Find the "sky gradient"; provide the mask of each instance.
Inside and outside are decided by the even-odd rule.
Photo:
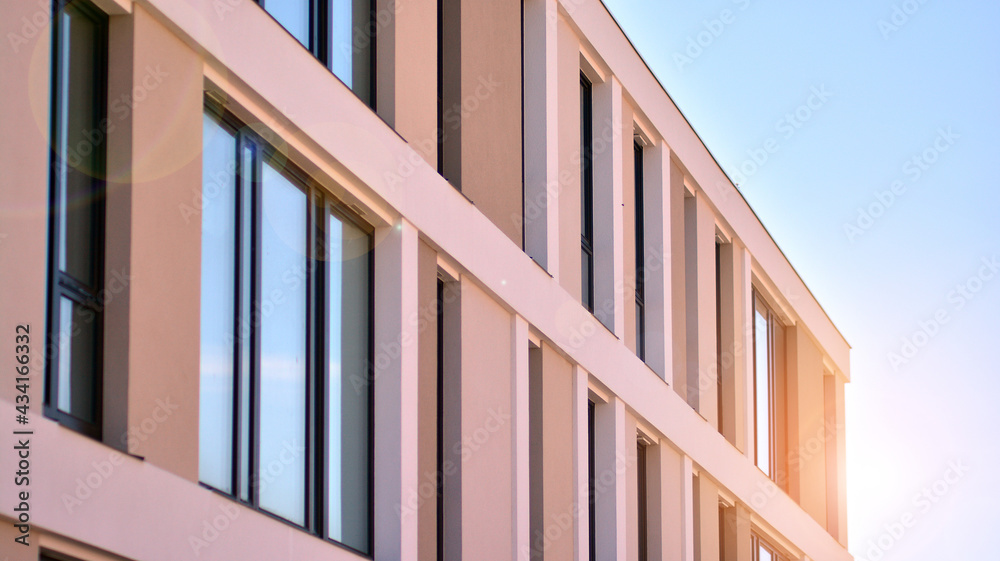
[[[852,383],[847,386],[849,549],[859,561],[995,558],[996,498],[1000,497],[1000,440],[992,433],[1000,423],[1000,370],[994,357],[1000,333],[1000,157],[1000,33],[1000,4],[968,0],[846,0],[835,4],[722,0],[695,3],[605,0],[606,5],[689,121],[741,191],[803,279],[852,346]]]

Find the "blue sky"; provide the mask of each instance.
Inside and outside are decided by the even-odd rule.
[[[847,390],[850,551],[860,560],[929,560],[995,557],[996,498],[1000,498],[1000,439],[993,433],[1000,424],[1000,368],[994,358],[1000,333],[1000,236],[1000,138],[1000,3],[965,0],[844,0],[840,2],[765,2],[754,0],[717,0],[696,3],[604,0],[608,7],[685,115],[741,191],[852,346],[852,381]]]

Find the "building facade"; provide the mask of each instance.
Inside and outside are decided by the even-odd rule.
[[[681,561],[848,560],[845,494],[844,386],[849,380],[849,346],[599,0],[0,0],[3,41],[0,63],[0,327],[10,367],[1,385],[0,552],[11,559],[101,560],[266,559]]]

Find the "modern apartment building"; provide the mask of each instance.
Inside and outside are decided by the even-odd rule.
[[[844,384],[849,381],[849,346],[599,0],[0,0],[0,361],[0,558],[71,561],[261,560],[846,561]]]

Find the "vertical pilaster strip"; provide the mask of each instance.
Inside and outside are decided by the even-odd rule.
[[[681,506],[683,510],[681,520],[682,536],[680,561],[695,561],[695,517],[694,506],[695,496],[693,463],[690,457],[684,455],[681,459],[680,474],[680,491]]]
[[[559,181],[558,83],[557,64],[558,54],[557,31],[558,15],[557,0],[525,0],[523,7],[523,80],[524,188],[524,247],[528,255],[542,266],[555,278],[559,279],[559,194],[563,187]]]
[[[699,561],[719,561],[720,549],[719,507],[718,488],[714,482],[705,475],[697,477],[698,487],[696,495],[698,502],[698,549],[700,553],[698,557]]]
[[[596,543],[598,559],[626,559],[626,482],[630,456],[625,444],[627,439],[634,449],[635,438],[626,439],[624,401],[613,395],[608,403],[598,404],[595,409],[595,475]]]
[[[752,462],[755,456],[754,421],[754,370],[753,321],[752,257],[748,249],[741,245],[734,247],[734,280],[736,292],[740,295],[737,323],[740,327],[740,338],[742,353],[736,353],[736,360],[742,373],[737,375],[737,382],[743,390],[741,402],[744,410],[740,418],[743,422],[742,437],[745,442],[744,453]]]
[[[511,384],[512,453],[511,457],[512,481],[512,503],[513,557],[514,561],[528,561],[530,551],[530,472],[529,455],[530,451],[529,436],[529,354],[528,324],[523,317],[514,314],[511,325],[512,361]]]
[[[418,552],[418,516],[402,516],[402,506],[405,500],[417,490],[418,441],[418,368],[417,321],[410,321],[418,316],[418,233],[415,227],[403,218],[393,226],[376,230],[375,269],[375,346],[376,350],[375,371],[375,456],[377,460],[375,474],[375,557],[391,561],[416,559]]]
[[[573,417],[573,450],[574,460],[573,477],[576,489],[575,498],[576,524],[574,525],[575,559],[579,561],[585,561],[589,554],[589,475],[588,404],[589,400],[588,373],[578,365],[574,365],[572,373]]]
[[[656,146],[647,147],[644,152],[643,166],[645,205],[644,219],[646,231],[645,246],[646,296],[646,362],[658,375],[669,383],[673,382],[672,376],[674,349],[674,326],[672,320],[672,304],[673,281],[671,257],[671,233],[672,223],[670,189],[670,148],[661,140]]]
[[[615,76],[610,76],[606,83],[594,85],[593,119],[594,185],[594,270],[595,316],[620,338],[624,338],[624,264],[622,190],[622,173],[623,159],[621,138],[622,134],[622,86]]]

